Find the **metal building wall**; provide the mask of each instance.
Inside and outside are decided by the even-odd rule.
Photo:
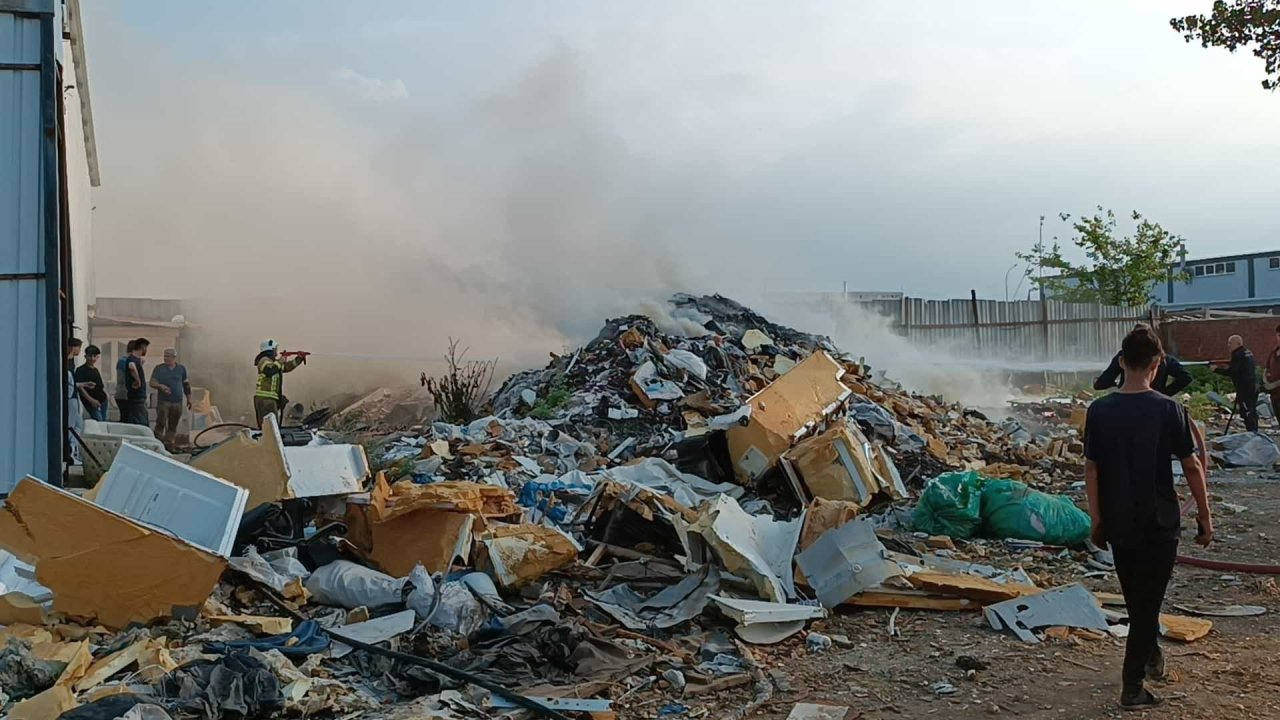
[[[0,0],[0,349],[0,469],[0,495],[8,492],[19,478],[29,474],[60,482],[62,418],[58,278],[57,98],[54,35],[54,0]]]

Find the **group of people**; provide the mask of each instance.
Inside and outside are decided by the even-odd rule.
[[[163,362],[152,370],[148,379],[145,363],[150,344],[146,338],[138,338],[127,343],[126,352],[117,362],[114,395],[121,422],[147,426],[151,424],[147,405],[149,388],[157,391],[155,434],[170,450],[175,449],[178,427],[184,409],[191,409],[191,387],[186,367],[177,362],[177,352],[172,347],[164,351]],[[96,344],[83,347],[82,340],[72,337],[68,342],[68,369],[67,415],[73,428],[82,429],[82,408],[93,420],[104,421],[108,419],[109,395],[98,365],[102,352]],[[75,363],[82,350],[85,362],[77,367]]]
[[[1229,356],[1227,360],[1210,362],[1213,372],[1230,378],[1236,396],[1234,409],[1241,417],[1247,432],[1257,432],[1259,427],[1258,402],[1260,391],[1256,358],[1240,335],[1231,335],[1227,341]],[[1192,384],[1193,380],[1190,374],[1175,357],[1162,355],[1151,385],[1154,390],[1172,398]],[[1280,409],[1280,325],[1275,328],[1277,345],[1267,358],[1261,388],[1268,395],[1273,411]],[[1108,367],[1094,381],[1094,390],[1108,390],[1124,384],[1121,354],[1115,356]],[[1148,327],[1140,324],[1135,329]]]

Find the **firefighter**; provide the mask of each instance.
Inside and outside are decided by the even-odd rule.
[[[279,348],[275,340],[266,340],[261,345],[261,350],[255,359],[255,365],[257,369],[257,379],[254,397],[254,409],[258,427],[261,429],[264,418],[269,414],[275,414],[279,419],[279,414],[285,405],[285,397],[282,390],[283,373],[290,372],[305,363],[305,354],[281,360],[287,354]]]

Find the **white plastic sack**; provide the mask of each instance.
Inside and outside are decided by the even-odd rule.
[[[254,546],[248,546],[243,557],[233,557],[228,560],[231,567],[263,583],[279,593],[285,592],[286,586],[297,579],[305,579],[310,573],[296,557],[296,550],[291,548],[271,553],[266,556],[260,555]]]
[[[411,588],[405,600],[407,607],[414,611],[419,622],[428,620],[436,609],[436,598],[437,592],[436,585],[432,578],[422,565],[418,563],[410,573],[407,579]]]
[[[403,601],[406,578],[397,579],[385,574],[350,561],[338,560],[316,570],[305,582],[305,587],[311,594],[314,601],[320,604],[353,609],[363,606],[371,610],[391,606],[399,606]]]
[[[690,374],[702,380],[706,380],[707,367],[704,361],[696,354],[687,350],[675,349],[667,352],[663,357],[664,362],[673,367],[685,370]]]
[[[483,626],[489,621],[490,613],[462,581],[447,582],[441,587],[439,604],[428,622],[433,626],[460,635],[469,635]]]

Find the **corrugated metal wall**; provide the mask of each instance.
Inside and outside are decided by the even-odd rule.
[[[50,442],[51,409],[62,422],[56,405],[50,403],[51,380],[59,384],[53,391],[60,395],[60,376],[51,373],[50,339],[57,354],[56,325],[50,326],[50,282],[56,289],[57,267],[49,267],[49,243],[57,243],[56,206],[57,200],[55,139],[44,131],[46,123],[57,122],[47,106],[55,100],[52,34],[53,0],[0,0],[0,349],[0,493],[6,493],[21,476],[31,474],[48,479],[59,479],[60,445]]]
[[[989,353],[1032,360],[1059,360],[1063,359],[1100,360],[1112,356],[1134,323],[1150,320],[1150,308],[1143,306],[1116,306],[1046,301],[945,300],[940,301],[906,298],[896,314],[897,325],[907,337],[922,344],[936,344],[977,354]]]

